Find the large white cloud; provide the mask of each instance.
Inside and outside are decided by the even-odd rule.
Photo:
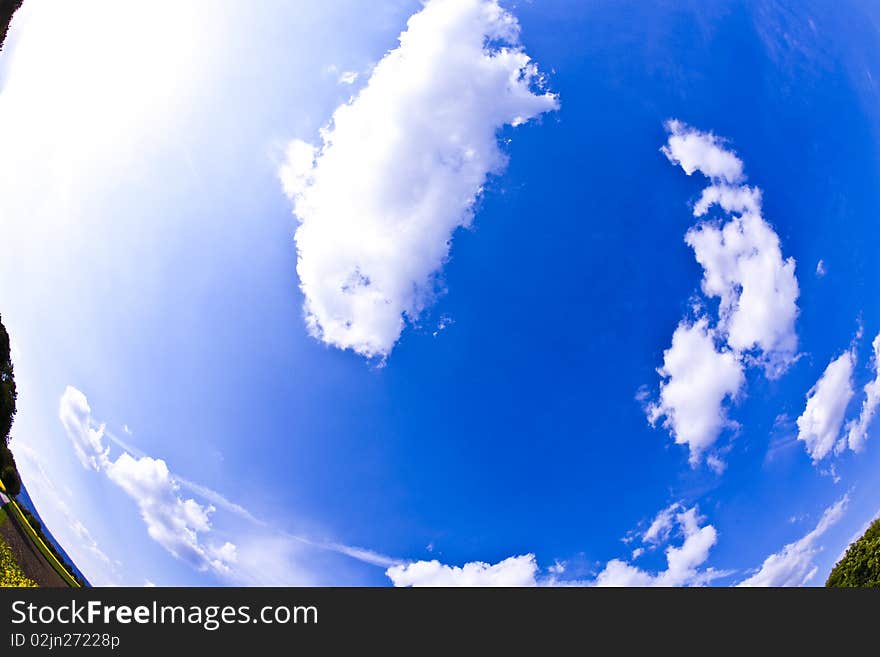
[[[694,217],[703,218],[716,206],[722,216],[703,219],[686,233],[685,239],[703,270],[701,288],[705,297],[719,299],[717,318],[701,317],[695,322],[682,321],[674,333],[672,346],[664,354],[664,366],[658,370],[662,377],[660,400],[645,407],[653,425],[662,417],[677,443],[688,444],[691,464],[695,466],[715,443],[728,423],[724,400],[735,397],[745,381],[744,370],[747,365],[759,365],[771,379],[782,375],[797,356],[798,340],[795,328],[799,292],[794,260],[783,256],[778,236],[762,215],[762,190],[745,184],[743,161],[715,134],[699,131],[675,119],[667,122],[668,140],[661,150],[671,163],[681,166],[687,175],[699,172],[710,180],[693,209]],[[719,472],[724,466],[719,453],[708,452],[706,461]]]
[[[413,321],[432,299],[436,278],[448,256],[454,229],[471,224],[475,203],[489,175],[501,171],[506,159],[498,145],[497,132],[503,125],[518,125],[559,106],[555,95],[539,90],[542,80],[537,68],[519,44],[517,20],[494,0],[429,0],[422,10],[410,18],[396,48],[385,54],[358,95],[335,111],[318,147],[299,140],[290,143],[280,177],[300,222],[295,237],[298,255],[297,270],[305,299],[306,322],[310,333],[331,345],[370,357],[389,355],[408,318]]]
[[[688,445],[692,464],[698,463],[706,450],[713,445],[724,427],[729,425],[724,406],[725,399],[734,398],[745,381],[742,366],[733,352],[716,348],[714,332],[709,328],[706,318],[691,324],[682,321],[674,332],[671,347],[664,352],[664,364],[657,372],[665,379],[661,383],[659,400],[648,407],[648,418],[654,425],[663,418],[663,426],[670,430],[676,443]]]
[[[848,503],[848,496],[844,497],[826,510],[815,528],[800,539],[784,546],[782,550],[767,557],[758,571],[737,585],[746,587],[751,586],[780,587],[787,586],[800,586],[808,583],[817,573],[818,568],[814,563],[814,559],[822,549],[819,540],[831,526],[841,519]]]
[[[393,566],[387,569],[386,573],[396,587],[414,586],[457,587],[535,586],[538,569],[533,553],[505,559],[495,564],[480,562],[469,562],[460,567],[445,565],[436,560],[414,562]]]
[[[855,356],[851,351],[847,351],[829,363],[822,375],[808,393],[805,409],[797,419],[798,439],[804,442],[806,450],[815,463],[827,456],[834,447],[841,430],[847,406],[853,396],[852,376]]]
[[[873,350],[873,357],[872,364],[875,374],[875,378],[868,382],[864,388],[865,396],[858,419],[850,421],[847,425],[847,442],[850,449],[857,452],[862,450],[868,437],[868,429],[876,413],[877,408],[880,403],[880,333],[874,339],[872,344]]]

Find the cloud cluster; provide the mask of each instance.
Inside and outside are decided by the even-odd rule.
[[[171,554],[200,570],[211,569],[219,573],[227,573],[231,564],[236,561],[236,547],[229,542],[219,545],[203,542],[200,536],[211,532],[210,516],[215,510],[213,506],[204,506],[192,499],[182,499],[178,494],[179,486],[172,476],[165,462],[148,456],[133,457],[125,452],[114,461],[109,458],[109,448],[103,445],[104,427],[93,420],[86,395],[69,385],[60,399],[59,416],[79,458],[86,468],[102,471],[137,503],[149,535]]]
[[[758,571],[737,585],[742,587],[759,586],[769,587],[800,586],[808,583],[816,575],[818,568],[814,563],[814,559],[822,549],[818,542],[828,529],[841,519],[849,501],[849,497],[845,496],[826,510],[815,528],[797,541],[784,546],[782,550],[767,557]]]
[[[708,559],[711,549],[717,541],[717,532],[712,525],[702,525],[703,520],[696,507],[686,508],[679,502],[661,511],[643,535],[642,540],[651,547],[672,538],[673,532],[681,539],[681,545],[667,545],[666,552],[667,567],[663,571],[652,573],[620,559],[613,559],[609,561],[595,579],[594,585],[599,587],[658,586],[701,586],[728,574],[711,568],[699,569]],[[636,550],[638,556],[644,552]]]
[[[387,569],[386,573],[396,587],[419,587],[423,586],[444,587],[487,587],[536,586],[538,567],[533,553],[505,559],[495,564],[480,562],[469,562],[460,567],[445,565],[436,560],[412,562],[393,566]]]
[[[687,508],[681,503],[675,503],[660,512],[642,536],[644,547],[636,550],[636,557],[675,538],[681,540],[680,545],[667,545],[665,552],[667,563],[666,570],[653,573],[619,559],[610,560],[593,580],[566,580],[559,577],[566,569],[558,562],[546,570],[550,575],[541,575],[534,554],[510,557],[495,564],[476,561],[459,566],[446,565],[436,560],[412,562],[393,566],[387,569],[386,574],[395,586],[451,586],[466,587],[489,586],[585,586],[614,587],[637,586],[696,586],[703,585],[728,574],[711,568],[701,569],[717,539],[717,532],[712,525],[704,525],[696,507]]]
[[[297,267],[309,333],[327,344],[371,357],[388,356],[408,320],[415,320],[433,297],[438,274],[448,256],[454,231],[471,223],[476,201],[490,174],[501,172],[507,159],[498,146],[497,131],[505,125],[516,126],[558,107],[557,96],[541,90],[542,75],[520,45],[518,21],[494,0],[429,0],[421,11],[410,18],[396,48],[385,54],[355,98],[335,110],[331,122],[321,133],[320,147],[298,140],[291,142],[279,176],[300,224],[295,235],[298,256]]]
[[[742,161],[715,134],[699,131],[675,119],[665,125],[670,136],[661,150],[670,162],[680,166],[688,176],[698,172],[710,180],[693,209],[694,217],[702,218],[717,206],[723,216],[703,220],[686,232],[685,240],[703,269],[701,289],[706,298],[718,300],[717,317],[713,323],[705,314],[692,323],[684,319],[675,330],[671,347],[664,352],[659,399],[645,408],[650,422],[655,425],[662,419],[676,443],[688,445],[691,465],[697,465],[704,456],[717,471],[724,467],[719,455],[711,450],[725,427],[734,425],[727,418],[727,403],[736,398],[745,381],[744,371],[747,366],[759,366],[770,379],[781,376],[797,356],[798,339],[795,329],[799,291],[793,258],[784,259],[777,234],[761,215],[762,190],[746,185]]]

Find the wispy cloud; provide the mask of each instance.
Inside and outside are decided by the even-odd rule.
[[[59,417],[81,461],[85,467],[104,473],[136,502],[150,537],[173,555],[200,570],[211,569],[224,574],[236,558],[234,545],[228,542],[221,544],[203,542],[202,537],[211,533],[210,515],[216,510],[213,506],[200,504],[192,499],[183,499],[178,495],[179,485],[172,476],[164,460],[142,455],[136,458],[125,452],[113,461],[109,456],[109,448],[103,445],[104,425],[95,422],[85,394],[68,385],[59,401]]]
[[[406,320],[415,320],[434,297],[436,279],[448,255],[454,230],[472,223],[475,203],[489,175],[502,171],[506,161],[495,134],[504,125],[516,126],[558,107],[557,96],[540,90],[542,77],[519,43],[518,21],[494,0],[429,0],[421,11],[410,18],[396,48],[384,55],[354,99],[336,109],[318,147],[297,139],[290,144],[279,176],[300,223],[295,235],[298,256],[297,271],[304,296],[308,332],[330,345],[371,357],[387,357],[400,336]]]
[[[41,514],[46,515],[53,509],[57,510],[63,518],[63,523],[52,523],[54,534],[70,555],[76,565],[87,573],[92,585],[109,586],[119,583],[122,578],[116,563],[101,548],[91,532],[71,507],[72,502],[56,485],[43,467],[40,456],[26,444],[17,443],[14,448],[21,464],[26,464],[29,474],[36,474],[28,478],[28,493],[41,502]]]
[[[230,500],[220,493],[210,488],[194,482],[175,474],[175,479],[181,488],[188,490],[194,493],[217,507],[237,515],[255,524],[266,527],[267,523],[258,519],[242,506]]]
[[[337,81],[341,84],[346,84],[351,85],[356,81],[359,76],[358,72],[352,71],[343,71],[339,76]]]
[[[760,568],[752,575],[737,585],[746,587],[753,586],[779,587],[788,586],[801,586],[810,582],[819,570],[813,560],[823,550],[819,541],[829,528],[839,521],[845,512],[849,499],[847,495],[826,509],[816,527],[800,539],[786,545],[778,552],[767,557]]]
[[[857,452],[862,450],[868,438],[868,430],[880,403],[880,332],[872,341],[873,354],[871,362],[871,366],[874,372],[874,378],[863,387],[865,395],[858,418],[849,422],[847,426],[847,442],[850,449]]]
[[[367,549],[335,542],[317,540],[276,529],[221,493],[172,473],[164,460],[154,458],[107,431],[105,425],[95,422],[85,394],[69,385],[59,402],[59,414],[70,439],[84,467],[104,473],[136,502],[150,537],[173,555],[199,570],[208,570],[237,581],[264,584],[303,584],[316,581],[301,565],[285,564],[279,554],[296,554],[299,546],[340,554],[364,563],[385,568],[395,565],[401,561]],[[262,529],[259,536],[246,537],[247,547],[243,555],[237,544],[208,540],[213,533],[212,518],[218,507]],[[273,563],[280,578],[276,583],[261,574],[258,566],[247,559],[256,555]],[[103,442],[105,436],[125,450],[120,456],[113,460]],[[182,489],[189,490],[208,504],[182,498],[178,492]],[[281,551],[270,558],[267,552],[270,547]]]

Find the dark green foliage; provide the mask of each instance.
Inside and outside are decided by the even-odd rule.
[[[11,428],[16,409],[17,392],[14,377],[14,371],[11,356],[9,336],[0,316],[0,437],[5,445],[8,441]]]
[[[42,538],[42,526],[28,509],[22,506],[21,508],[22,513],[27,521],[35,531]]]
[[[2,480],[8,494],[14,496],[19,494],[21,484],[13,454],[5,443],[0,442],[0,480]]]
[[[850,545],[845,555],[833,568],[826,583],[827,587],[880,587],[880,517],[872,523],[863,536]]]
[[[20,493],[21,483],[18,473],[14,465],[7,464],[0,468],[0,479],[2,481],[7,493],[12,496],[16,496]]]
[[[13,367],[11,360],[9,336],[0,317],[0,478],[10,495],[17,495],[20,491],[21,482],[17,470],[14,457],[8,447],[9,435],[16,410],[16,401],[17,395]]]
[[[9,26],[12,16],[16,10],[21,7],[23,0],[0,0],[0,48],[2,48]]]

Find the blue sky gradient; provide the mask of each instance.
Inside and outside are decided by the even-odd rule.
[[[560,109],[498,133],[509,163],[482,191],[471,228],[456,230],[437,297],[402,335],[384,362],[329,346],[306,333],[296,268],[295,217],[277,179],[289,139],[315,141],[336,107],[361,90],[420,3],[391,1],[367,12],[359,2],[257,4],[197,3],[171,18],[168,38],[148,41],[166,54],[137,85],[101,81],[101,66],[65,96],[51,85],[71,72],[25,59],[27,40],[50,34],[51,3],[21,10],[0,59],[0,116],[30,122],[0,157],[22,177],[0,185],[0,311],[13,338],[20,402],[12,443],[30,494],[52,531],[92,582],[143,585],[251,583],[391,584],[385,569],[326,546],[358,546],[402,562],[435,559],[450,566],[534,553],[542,576],[590,582],[611,559],[632,560],[626,537],[646,529],[659,511],[680,500],[719,533],[705,566],[730,573],[712,582],[733,585],[751,575],[767,557],[813,530],[825,510],[848,494],[846,512],[821,537],[813,560],[819,585],[848,542],[879,511],[880,440],[873,425],[863,453],[844,452],[814,466],[797,435],[806,393],[862,329],[847,420],[858,416],[870,370],[871,341],[880,331],[879,274],[874,255],[880,236],[879,14],[869,3],[780,2],[644,3],[547,1],[502,3],[520,22],[522,44],[559,97]],[[800,358],[776,381],[754,368],[728,416],[738,423],[722,474],[688,464],[688,449],[648,422],[640,395],[656,400],[664,349],[699,291],[702,269],[684,240],[704,178],[686,175],[661,153],[669,117],[724,138],[744,163],[748,183],[763,189],[763,215],[797,265]],[[144,454],[165,460],[175,476],[214,489],[267,524],[253,523],[216,504],[210,535],[239,546],[232,574],[196,569],[150,538],[134,500],[103,474],[82,468],[59,417],[59,400],[68,385],[85,393],[95,423]],[[651,573],[665,568],[661,545],[632,562]],[[85,12],[81,30],[100,44],[100,13]],[[246,569],[247,554],[270,554],[260,575]],[[352,86],[337,82],[343,70],[360,73]],[[143,40],[133,39],[129,57],[144,57]],[[45,86],[13,86],[26,73]],[[136,15],[119,33],[143,29]],[[31,117],[18,106],[46,103]],[[113,460],[123,449],[107,437]],[[94,542],[72,527],[78,519]]]

